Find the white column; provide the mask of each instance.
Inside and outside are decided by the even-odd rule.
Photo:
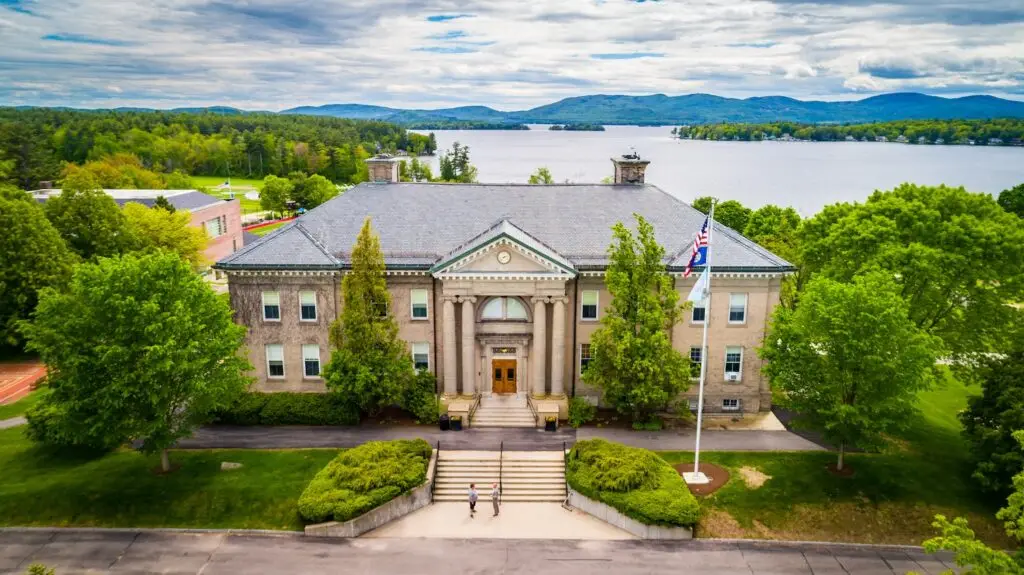
[[[475,330],[474,297],[463,297],[462,302],[462,351],[463,395],[474,395],[476,391],[475,387],[476,373],[476,353]]]
[[[552,361],[551,394],[555,396],[564,396],[563,382],[565,367],[565,298],[554,299],[552,335]]]
[[[451,396],[457,395],[457,358],[454,301],[449,297],[445,297],[443,304],[443,342],[444,390],[446,395]]]
[[[533,337],[533,353],[531,359],[533,365],[532,395],[542,397],[545,393],[545,385],[546,381],[545,372],[546,340],[546,311],[545,298],[534,298]]]

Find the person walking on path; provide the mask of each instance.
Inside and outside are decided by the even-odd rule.
[[[471,483],[469,488],[468,497],[470,509],[470,517],[473,518],[475,513],[475,506],[477,502],[478,498],[478,493],[475,488],[475,484]]]
[[[494,512],[493,516],[496,517],[499,513],[499,509],[500,491],[498,483],[493,483],[491,494],[493,508]]]

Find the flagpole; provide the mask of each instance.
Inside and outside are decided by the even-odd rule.
[[[705,271],[707,275],[705,286],[705,296],[704,300],[705,312],[701,351],[701,366],[699,382],[694,463],[693,472],[684,473],[684,480],[689,484],[706,484],[710,482],[709,478],[699,470],[700,446],[703,415],[704,393],[708,362],[708,329],[711,318],[711,264],[715,202],[713,200],[708,217],[708,243],[706,251]]]

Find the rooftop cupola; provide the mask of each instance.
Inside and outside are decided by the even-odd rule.
[[[650,162],[649,160],[641,160],[639,154],[634,151],[629,154],[625,154],[620,157],[616,157],[610,158],[614,165],[614,173],[613,184],[645,184],[645,172],[646,168]]]
[[[396,183],[400,181],[399,176],[399,164],[400,160],[390,154],[381,153],[366,160],[368,165],[369,177],[369,182],[382,183]]]

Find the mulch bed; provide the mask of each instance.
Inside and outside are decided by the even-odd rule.
[[[709,477],[710,483],[701,485],[693,484],[686,485],[694,495],[703,496],[709,495],[723,486],[729,481],[730,475],[727,470],[717,465],[705,462],[700,464],[700,471]],[[681,463],[673,466],[680,474],[693,471],[694,464],[690,463]]]
[[[829,472],[833,475],[840,477],[849,477],[854,476],[855,470],[847,464],[845,464],[843,470],[838,470],[835,462],[829,463],[826,467]]]

